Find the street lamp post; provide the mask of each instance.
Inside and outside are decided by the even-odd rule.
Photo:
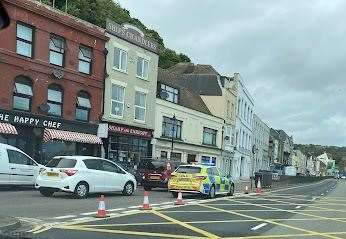
[[[177,131],[175,131],[176,123],[176,118],[175,113],[172,118],[172,128],[171,143],[171,154],[172,154],[174,147],[174,135],[176,134],[173,134]]]

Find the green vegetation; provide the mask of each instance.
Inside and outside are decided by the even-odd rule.
[[[112,0],[68,0],[67,8],[67,12],[72,15],[89,22],[101,27],[105,28],[106,24],[106,19],[108,18],[120,24],[127,23],[134,25],[143,31],[147,37],[149,37],[154,40],[159,44],[159,66],[162,68],[168,68],[180,62],[191,62],[190,58],[186,55],[181,53],[176,53],[175,51],[165,47],[164,42],[160,35],[156,31],[152,29],[148,29],[139,19],[132,18],[129,11],[121,7],[119,4]],[[55,1],[55,8],[65,11],[65,0],[41,0],[41,2],[51,6],[52,6]]]
[[[324,153],[325,152],[329,155],[334,159],[337,166],[341,169],[345,167],[346,165],[346,147],[328,146],[317,145],[311,144],[306,145],[302,144],[296,144],[295,147],[296,148],[300,150],[306,155],[315,157],[320,155]]]

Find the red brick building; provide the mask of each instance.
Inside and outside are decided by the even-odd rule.
[[[107,40],[103,29],[32,0],[4,0],[3,3],[10,16],[11,23],[8,28],[0,32],[0,142],[12,144],[20,148],[37,159],[45,161],[54,154],[98,154],[99,148],[94,146],[102,141],[97,136],[97,125],[102,113],[102,107],[104,86],[105,44]]]

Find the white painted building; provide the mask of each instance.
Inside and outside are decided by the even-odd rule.
[[[234,79],[237,85],[237,100],[236,123],[236,148],[233,159],[232,168],[232,176],[234,180],[249,180],[251,174],[252,166],[251,168],[252,140],[252,130],[254,110],[254,102],[243,81],[239,73],[234,73]]]
[[[268,170],[270,169],[269,164],[270,164],[269,159],[269,143],[270,129],[259,117],[259,116],[255,114],[253,118],[253,134],[252,143],[253,147],[252,168],[252,175],[253,177],[254,173],[259,171],[260,170]]]

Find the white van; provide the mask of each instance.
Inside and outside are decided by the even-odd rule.
[[[19,149],[15,147],[5,144],[0,143],[0,185],[14,185],[18,186],[25,185],[34,185],[37,176],[41,167],[44,167],[39,164],[29,156]]]

